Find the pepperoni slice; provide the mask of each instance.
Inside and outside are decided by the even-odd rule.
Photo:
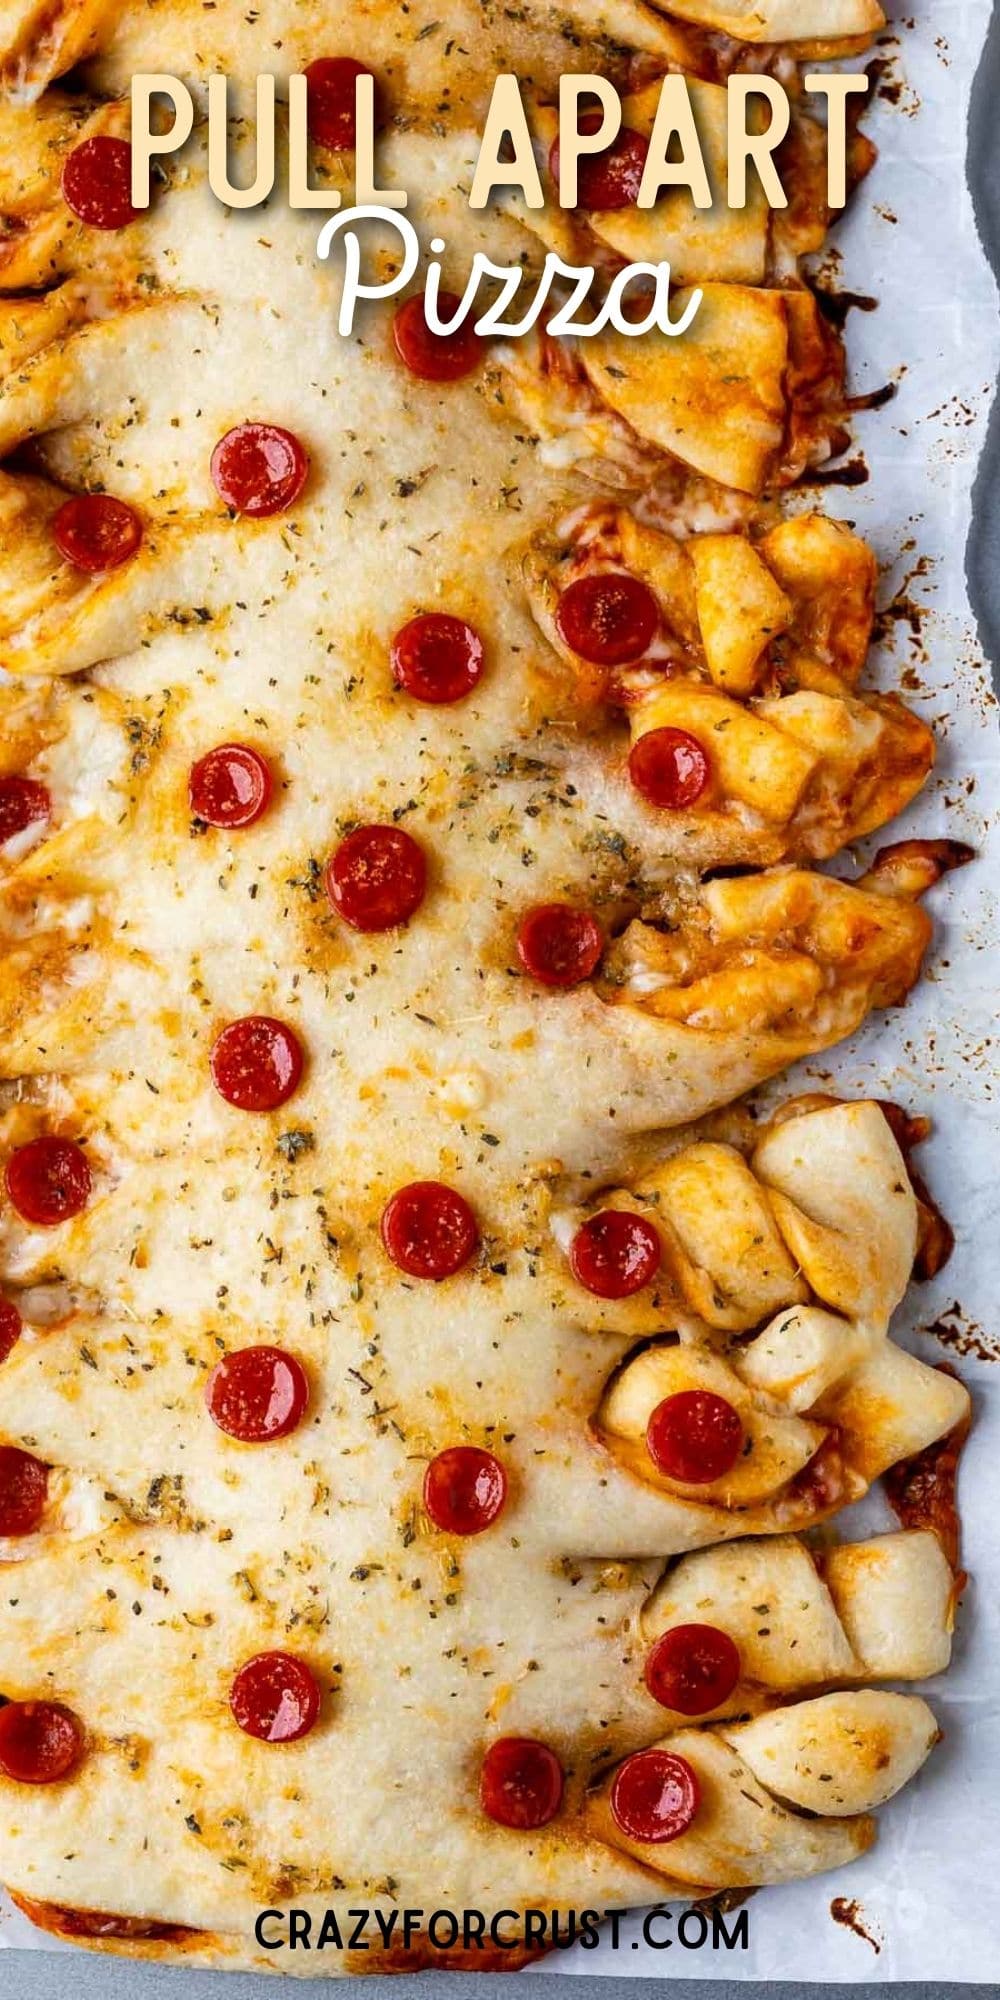
[[[585,575],[572,583],[561,593],[556,612],[556,626],[565,644],[580,657],[593,664],[610,667],[637,662],[648,650],[661,623],[657,598],[641,580],[624,572]]]
[[[632,1296],[651,1282],[661,1264],[661,1243],[657,1229],[645,1218],[632,1212],[606,1209],[589,1218],[575,1235],[570,1247],[569,1258],[574,1277],[590,1292],[603,1299],[616,1300]]]
[[[259,1740],[273,1743],[294,1741],[306,1735],[313,1727],[318,1717],[321,1703],[320,1689],[310,1668],[297,1656],[279,1651],[269,1651],[254,1656],[237,1671],[230,1692],[230,1706],[236,1722],[245,1733]]]
[[[51,812],[50,794],[45,786],[31,779],[12,775],[0,779],[0,846],[33,825],[47,821]]]
[[[709,759],[701,743],[686,731],[671,726],[647,731],[633,744],[628,761],[629,778],[636,789],[652,806],[672,810],[681,810],[696,804],[707,788],[710,776]]]
[[[585,209],[607,211],[636,205],[649,147],[648,139],[628,126],[622,128],[610,146],[598,153],[581,157],[578,163],[577,205]],[[600,129],[602,118],[598,112],[585,114],[580,121],[579,132],[591,136]],[[558,138],[553,142],[549,158],[549,174],[558,187],[560,166],[560,151]]]
[[[740,1415],[727,1400],[711,1391],[693,1390],[675,1394],[658,1403],[650,1416],[646,1434],[647,1447],[654,1464],[663,1475],[686,1484],[708,1484],[726,1475],[738,1461],[745,1441]]]
[[[132,507],[111,495],[94,493],[75,496],[60,507],[51,521],[51,533],[60,555],[73,566],[89,574],[102,574],[119,567],[134,556],[142,542],[143,532],[141,519]]]
[[[381,1233],[384,1246],[392,1262],[410,1277],[439,1281],[453,1275],[467,1263],[478,1247],[479,1233],[473,1211],[462,1195],[444,1183],[425,1181],[408,1184],[393,1194],[381,1217]]]
[[[31,1454],[13,1446],[0,1446],[0,1535],[21,1536],[34,1532],[43,1517],[47,1500],[49,1467]]]
[[[506,1737],[494,1742],[487,1751],[481,1768],[479,1792],[482,1809],[490,1819],[503,1826],[519,1830],[535,1829],[551,1821],[558,1811],[562,1800],[564,1777],[559,1759],[546,1743],[530,1738]]]
[[[10,1300],[0,1297],[0,1365],[8,1358],[20,1337],[23,1324],[20,1312]]]
[[[192,765],[189,778],[189,802],[196,817],[208,825],[226,830],[248,827],[259,819],[269,804],[272,792],[272,778],[268,763],[260,753],[245,745],[228,743],[215,747]]]
[[[55,1226],[78,1215],[87,1204],[92,1190],[92,1174],[84,1152],[76,1142],[51,1135],[43,1135],[16,1150],[7,1162],[5,1177],[8,1195],[17,1213],[25,1220],[36,1225]]]
[[[654,1699],[665,1707],[689,1716],[701,1715],[719,1707],[728,1699],[739,1682],[741,1667],[739,1650],[729,1634],[710,1624],[688,1623],[677,1626],[666,1632],[656,1641],[646,1660],[644,1673],[645,1685]]]
[[[466,697],[476,686],[483,672],[484,650],[482,639],[474,627],[452,614],[424,614],[411,619],[394,637],[390,654],[393,677],[397,685],[416,700],[435,705],[454,703]]]
[[[252,1016],[239,1019],[227,1025],[216,1038],[210,1057],[212,1079],[220,1095],[235,1108],[255,1112],[270,1112],[288,1101],[300,1082],[303,1066],[301,1045],[292,1030],[279,1020],[264,1016]]]
[[[426,322],[423,296],[414,295],[396,311],[393,322],[393,339],[397,355],[411,373],[420,379],[432,382],[452,382],[469,375],[480,365],[485,345],[475,331],[473,317],[466,318],[456,330],[447,334],[434,333]],[[449,319],[461,304],[458,295],[442,290],[439,294],[439,316]]]
[[[309,1388],[305,1372],[296,1358],[279,1347],[262,1345],[231,1352],[215,1366],[206,1385],[205,1402],[212,1420],[226,1434],[245,1443],[271,1442],[289,1434],[300,1422],[308,1404]]]
[[[132,147],[124,138],[102,134],[86,139],[68,154],[63,167],[61,181],[63,199],[73,214],[87,226],[107,231],[119,230],[138,218],[141,211],[133,206],[131,196]]]
[[[42,1784],[55,1782],[67,1776],[80,1760],[84,1745],[84,1729],[74,1713],[61,1704],[45,1700],[9,1701],[0,1710],[0,1771],[9,1778],[25,1783]]]
[[[307,119],[309,135],[315,143],[335,152],[354,150],[356,146],[356,85],[358,77],[374,75],[367,66],[351,57],[321,57],[310,63],[305,70],[307,86]],[[377,88],[375,98],[376,120],[379,112]]]
[[[427,1467],[423,1491],[424,1508],[434,1525],[445,1532],[465,1536],[481,1533],[496,1521],[505,1506],[508,1488],[506,1474],[501,1464],[489,1451],[476,1447],[463,1445],[448,1448],[436,1456]]]
[[[600,926],[590,912],[565,903],[549,903],[535,906],[527,912],[518,929],[516,944],[518,956],[525,971],[542,985],[555,988],[571,988],[590,978],[596,970],[604,951],[604,938]]]
[[[426,888],[426,863],[422,849],[406,831],[391,825],[369,824],[357,828],[341,842],[328,864],[326,880],[329,898],[336,912],[354,929],[364,932],[380,932],[408,923],[423,900]]]
[[[215,446],[210,463],[211,478],[221,499],[234,513],[256,518],[271,516],[290,507],[303,489],[309,470],[309,456],[298,438],[285,428],[251,420],[231,428]]]
[[[683,1834],[694,1820],[700,1801],[700,1791],[695,1773],[687,1760],[673,1753],[651,1748],[634,1754],[624,1761],[614,1778],[610,1798],[611,1813],[618,1827],[632,1840],[656,1844],[671,1841]]]

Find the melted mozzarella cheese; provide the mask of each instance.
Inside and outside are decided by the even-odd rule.
[[[607,1905],[645,1901],[652,1868],[587,1801],[604,1768],[660,1733],[623,1634],[635,1630],[665,1555],[786,1523],[771,1503],[836,1423],[863,1436],[894,1350],[866,1320],[853,1355],[872,1370],[868,1403],[828,1356],[817,1413],[778,1393],[801,1354],[777,1323],[754,1342],[761,1377],[716,1353],[697,1309],[724,1260],[697,1190],[668,1161],[661,1190],[676,1233],[678,1347],[649,1350],[673,1381],[722,1380],[746,1411],[759,1449],[733,1508],[656,1489],[607,1448],[592,1419],[602,1405],[637,1430],[631,1348],[628,1314],[593,1323],[550,1252],[547,1214],[586,1182],[620,1188],[642,1177],[650,1133],[686,1125],[852,1027],[916,978],[928,924],[909,902],[794,870],[702,887],[698,828],[687,815],[651,818],[625,777],[626,732],[595,740],[552,710],[553,656],[524,587],[524,550],[594,499],[593,475],[634,488],[639,516],[736,527],[780,461],[796,414],[787,365],[801,312],[790,294],[716,285],[699,341],[667,372],[659,355],[630,400],[607,346],[561,383],[537,348],[440,387],[411,378],[395,359],[385,310],[336,335],[337,272],[314,259],[315,216],[224,213],[204,188],[199,136],[141,222],[107,241],[67,227],[55,186],[60,146],[95,109],[49,101],[38,115],[60,135],[46,169],[28,141],[30,227],[0,328],[0,451],[17,454],[0,483],[0,659],[27,686],[3,694],[3,756],[50,787],[51,829],[28,852],[7,854],[1,886],[2,1155],[53,1129],[86,1145],[94,1193],[81,1215],[52,1231],[0,1209],[0,1272],[31,1324],[0,1372],[0,1430],[50,1463],[50,1506],[0,1628],[0,1691],[69,1701],[88,1731],[80,1774],[57,1788],[3,1785],[0,1874],[22,1897],[204,1931],[207,1960],[263,1964],[249,1937],[260,1904]],[[133,70],[293,68],[347,40],[382,72],[397,124],[381,157],[463,269],[475,247],[536,259],[537,239],[512,217],[471,218],[465,198],[485,77],[499,58],[552,80],[575,45],[582,10],[460,7],[446,24],[426,3],[252,11],[14,0],[0,12],[7,79],[29,93],[100,47],[90,81],[120,92]],[[850,1858],[872,1838],[851,1750],[844,1818],[819,1823],[784,1801],[783,1774],[801,1744],[690,1731],[677,1740],[716,1791],[701,1830],[670,1854],[680,1893],[788,1877]],[[808,1169],[787,1176],[778,1145],[752,1167],[729,1162],[723,1198],[742,1230],[764,1209],[770,1260],[741,1258],[741,1323],[836,1280],[889,1310],[909,1240],[880,1177],[860,1225],[890,1228],[887,1274],[857,1251],[858,1205],[819,1201]],[[426,850],[429,894],[406,931],[361,936],[337,920],[322,887],[327,857],[364,820],[402,825]],[[294,1352],[310,1380],[305,1420],[280,1444],[243,1446],[213,1426],[203,1392],[219,1355],[266,1340]],[[385,1256],[379,1216],[400,1184],[432,1176],[460,1188],[475,1209],[483,1244],[471,1267],[438,1286],[407,1281]],[[273,520],[229,520],[210,481],[213,445],[247,417],[286,425],[311,457],[302,498]],[[281,1112],[235,1111],[211,1088],[209,1051],[225,1023],[261,1011],[286,1020],[306,1051],[303,1084]],[[483,634],[487,668],[467,702],[422,708],[394,688],[388,654],[398,627],[428,609],[459,614]],[[543,1736],[566,1768],[566,1812],[531,1841],[486,1820],[475,1791],[483,1752],[498,1734]],[[321,1724],[298,1745],[259,1745],[234,1726],[227,1691],[244,1658],[277,1645],[308,1658],[324,1691]],[[522,976],[514,938],[526,908],[553,899],[593,905],[614,935],[600,982],[557,994]],[[420,1499],[428,1458],[456,1442],[489,1447],[509,1470],[509,1507],[490,1534],[460,1542],[433,1529]],[[49,523],[68,489],[110,490],[142,514],[144,543],[133,562],[94,580],[55,560]],[[230,837],[193,820],[186,786],[193,759],[234,739],[270,760],[275,798],[258,824]],[[697,70],[700,38],[615,0],[585,8],[586,28]],[[913,1373],[896,1378],[898,1447],[946,1428],[960,1390],[928,1404]],[[927,1734],[877,1710],[900,1777]],[[832,2],[809,31],[854,34],[857,14]],[[712,330],[747,362],[735,383],[709,347]],[[792,1268],[793,1223],[811,1256]]]

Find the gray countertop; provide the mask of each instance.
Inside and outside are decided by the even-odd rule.
[[[87,1958],[80,1952],[0,1952],[0,1995],[18,2000],[266,2000],[277,1991],[273,1978],[254,1972],[180,1972],[176,1966],[141,1966],[113,1958]],[[364,2000],[403,2000],[407,1990],[420,1979],[420,2000],[501,2000],[546,2000],[549,1984],[534,1972],[519,1973],[515,1987],[491,1972],[422,1972],[409,1976],[364,1981]],[[767,2000],[777,1983],[796,1991],[792,1982],[771,1982],[765,1986],[746,1980],[670,1980],[670,2000]],[[948,2000],[948,1996],[960,1996],[960,2000],[996,2000],[997,1986],[900,1986],[892,1987],[892,2000]],[[645,2000],[664,1980],[590,1980],[585,2000]],[[302,2000],[344,2000],[344,1980],[312,1980],[300,1989]],[[843,2000],[845,1986],[811,1986],[800,1988],[808,2000]],[[878,2000],[887,1992],[885,1986],[850,1986],[851,2000]]]
[[[1000,694],[1000,509],[994,500],[1000,489],[1000,395],[995,402],[975,489],[973,520],[966,556],[970,596],[979,624],[982,646],[993,664],[995,685]],[[1000,121],[996,115],[1000,97],[1000,0],[994,6],[990,35],[974,88],[969,135],[968,168],[978,225],[995,270],[1000,276]]]
[[[181,1973],[175,1967],[153,1967],[77,1954],[8,1952],[0,1955],[0,1995],[15,2000],[264,2000],[275,1993],[275,1982],[266,1975]],[[419,2000],[498,2000],[505,1994],[515,2000],[546,2000],[549,1985],[536,1974],[520,1974],[513,1988],[503,1976],[429,1973],[407,1977],[374,1977],[364,1983],[363,2000],[403,2000],[408,1987],[420,1980]],[[774,1984],[671,1979],[671,2000],[769,2000]],[[995,2000],[996,1985],[901,1984],[892,1987],[893,2000],[946,2000],[953,1995],[966,2000]],[[665,1981],[602,1978],[589,1983],[586,2000],[653,2000],[652,1987]],[[301,1991],[304,2000],[344,2000],[343,1980],[311,1980]],[[809,2000],[838,2000],[847,1990],[841,1985],[815,1985],[803,1990]],[[860,1987],[850,1986],[851,2000],[879,2000],[886,1986]]]

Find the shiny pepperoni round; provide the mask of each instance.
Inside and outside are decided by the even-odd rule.
[[[718,1708],[728,1699],[739,1682],[741,1667],[739,1650],[729,1634],[711,1624],[687,1623],[668,1630],[653,1645],[645,1663],[644,1678],[648,1692],[665,1707],[688,1716],[698,1716]]]
[[[577,201],[580,207],[591,210],[610,211],[636,205],[649,147],[649,140],[632,128],[623,127],[614,141],[599,153],[582,156],[578,163]],[[587,113],[580,120],[579,129],[582,134],[592,135],[599,130],[602,122],[601,113]],[[560,165],[560,151],[558,137],[551,147],[549,162],[550,175],[558,188]]]
[[[672,727],[663,727],[646,732],[633,744],[628,761],[629,777],[634,787],[650,805],[669,810],[681,810],[695,805],[707,788],[710,776],[709,759],[700,742],[686,731]]]
[[[309,472],[309,456],[298,438],[286,429],[268,423],[249,421],[231,428],[215,446],[210,463],[211,479],[221,499],[234,513],[256,518],[271,516],[290,507],[300,494]]]
[[[94,493],[75,496],[61,506],[51,520],[51,533],[60,555],[73,566],[89,574],[102,574],[119,567],[134,556],[141,544],[143,533],[142,522],[133,508],[111,495]]]
[[[684,1484],[706,1484],[719,1479],[732,1470],[744,1449],[744,1430],[738,1413],[724,1397],[704,1389],[676,1393],[657,1404],[649,1418],[646,1434],[647,1449],[659,1472]]]
[[[47,787],[33,780],[14,775],[0,778],[0,846],[30,827],[46,822],[51,812],[51,800]]]
[[[394,637],[390,654],[393,677],[398,687],[418,701],[437,705],[454,703],[466,697],[476,686],[483,672],[484,658],[483,642],[476,629],[455,615],[433,613],[413,617]]]
[[[519,926],[516,941],[517,953],[524,970],[541,984],[555,988],[571,988],[590,978],[596,970],[604,951],[604,938],[600,926],[590,912],[565,903],[549,903],[535,906],[526,913]]]
[[[310,1668],[297,1656],[272,1650],[252,1657],[237,1672],[230,1689],[230,1706],[236,1722],[245,1733],[259,1740],[273,1743],[294,1741],[306,1735],[313,1727],[319,1715],[321,1700],[320,1689]]]
[[[519,1830],[530,1830],[543,1826],[554,1818],[561,1804],[564,1778],[560,1761],[546,1743],[530,1738],[506,1737],[496,1741],[488,1749],[481,1768],[479,1792],[482,1809],[489,1818],[502,1826]]]
[[[61,183],[63,198],[71,212],[87,226],[107,231],[118,230],[133,222],[141,212],[133,206],[131,196],[132,147],[124,138],[102,134],[86,139],[69,153],[63,166]]]
[[[7,1777],[23,1783],[41,1784],[55,1782],[67,1776],[81,1759],[84,1746],[84,1731],[79,1719],[64,1705],[45,1700],[9,1701],[0,1710],[0,1771]]]
[[[610,1798],[611,1813],[618,1827],[632,1840],[655,1844],[671,1841],[684,1833],[694,1820],[700,1801],[700,1792],[696,1775],[687,1760],[673,1753],[651,1748],[632,1755],[621,1765],[613,1781]]]
[[[316,144],[337,152],[353,150],[356,145],[356,85],[359,77],[374,75],[367,66],[351,57],[321,57],[310,63],[305,70],[307,89],[307,120],[309,136]],[[375,95],[376,120],[378,116],[378,91]]]
[[[420,379],[431,382],[452,382],[469,375],[480,365],[485,345],[474,329],[474,314],[465,319],[460,327],[448,334],[436,333],[427,325],[423,297],[415,294],[398,309],[393,320],[393,339],[397,355],[411,373]],[[441,290],[438,300],[439,317],[449,320],[461,303],[457,295]]]
[[[21,1536],[34,1532],[43,1517],[47,1500],[49,1467],[31,1454],[13,1446],[0,1446],[0,1535]]]
[[[390,1198],[381,1217],[381,1235],[386,1252],[397,1268],[414,1278],[439,1281],[456,1274],[471,1258],[479,1245],[479,1232],[473,1211],[462,1195],[442,1182],[424,1181],[405,1185]]]
[[[16,1345],[21,1335],[23,1323],[21,1315],[16,1306],[8,1299],[0,1298],[0,1365],[8,1358]]]
[[[561,593],[556,611],[556,626],[566,646],[591,664],[612,667],[636,662],[647,652],[659,628],[660,616],[656,597],[641,580],[623,572],[585,575],[572,583]]]
[[[305,1372],[296,1358],[279,1347],[262,1345],[234,1351],[223,1358],[213,1369],[205,1389],[206,1406],[215,1425],[228,1435],[244,1443],[270,1442],[284,1437],[297,1427],[308,1405],[309,1389]]]
[[[92,1190],[91,1170],[83,1150],[76,1142],[51,1135],[43,1135],[16,1150],[7,1162],[5,1178],[8,1195],[15,1210],[28,1223],[45,1226],[55,1226],[78,1215],[86,1205]]]
[[[574,1277],[589,1292],[604,1299],[619,1300],[637,1293],[650,1283],[661,1264],[661,1242],[657,1230],[646,1218],[633,1212],[605,1209],[590,1217],[575,1235],[570,1247],[569,1258]]]
[[[266,809],[272,795],[272,780],[269,765],[261,754],[246,745],[227,743],[214,748],[192,765],[189,778],[189,803],[195,816],[208,825],[226,830],[245,828],[258,820]]]
[[[433,1524],[444,1532],[465,1536],[481,1533],[497,1520],[505,1506],[508,1488],[506,1475],[501,1464],[489,1451],[476,1447],[463,1445],[448,1448],[437,1455],[426,1468],[423,1491],[424,1507]]]
[[[301,1045],[292,1030],[279,1020],[263,1016],[251,1016],[239,1019],[227,1025],[218,1036],[211,1050],[210,1065],[213,1082],[220,1095],[231,1105],[244,1111],[270,1112],[287,1102],[300,1082],[303,1066]]]
[[[360,932],[381,932],[408,923],[422,902],[426,891],[426,863],[421,847],[405,830],[390,825],[369,824],[357,828],[341,842],[328,864],[326,878],[328,896],[338,916]]]

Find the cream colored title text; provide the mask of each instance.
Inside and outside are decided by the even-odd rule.
[[[687,293],[680,317],[670,316],[670,263],[645,261],[624,265],[604,288],[597,311],[581,322],[577,316],[592,292],[594,267],[570,264],[549,251],[526,308],[510,319],[510,310],[531,282],[522,265],[501,267],[477,251],[459,307],[446,317],[439,314],[440,264],[447,245],[434,237],[425,277],[425,313],[431,330],[446,335],[472,316],[479,334],[518,337],[537,324],[546,308],[558,301],[544,328],[552,334],[594,335],[610,324],[626,335],[637,336],[655,327],[672,337],[687,331],[702,302],[700,289]],[[306,77],[288,78],[286,196],[291,209],[334,211],[318,233],[317,254],[326,259],[337,246],[344,256],[338,330],[350,335],[359,302],[390,297],[409,287],[425,253],[406,214],[407,191],[377,186],[374,81],[364,73],[357,78],[354,202],[344,209],[339,188],[311,184]],[[734,74],[727,80],[727,208],[745,208],[751,172],[757,176],[769,207],[783,210],[789,203],[775,157],[791,126],[791,105],[783,85],[771,76]],[[542,210],[547,196],[518,78],[506,73],[495,82],[468,196],[470,208],[483,211],[497,192],[515,192],[530,210]],[[663,78],[636,201],[639,210],[650,210],[669,190],[684,189],[697,210],[716,206],[686,77],[673,73]],[[236,186],[231,177],[229,88],[224,75],[208,81],[208,179],[211,192],[230,209],[253,209],[273,196],[278,176],[276,79],[265,73],[255,79],[256,149],[252,182]],[[559,96],[558,203],[564,210],[577,208],[580,161],[611,148],[622,129],[622,100],[607,78],[587,74],[562,77]],[[195,128],[195,100],[184,82],[168,74],[140,74],[132,79],[132,201],[140,209],[148,206],[154,164],[184,147]],[[827,203],[834,212],[847,202],[848,100],[869,88],[865,74],[805,74],[802,88],[825,107],[827,138]],[[401,249],[390,275],[365,276],[362,240],[355,225],[371,222],[393,229]],[[490,292],[490,304],[480,302],[484,280]]]

